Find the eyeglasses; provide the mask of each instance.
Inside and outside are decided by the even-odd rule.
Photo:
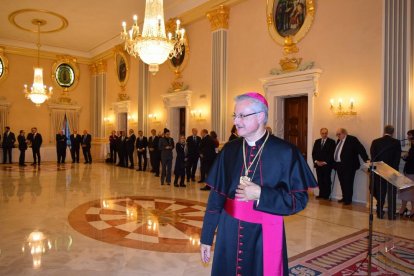
[[[236,114],[234,112],[232,116],[233,120],[234,120],[238,118],[239,119],[243,119],[250,116],[263,112],[264,111],[260,111],[256,112],[248,114]]]

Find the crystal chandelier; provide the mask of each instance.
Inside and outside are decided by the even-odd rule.
[[[154,74],[158,71],[159,65],[165,62],[169,58],[177,57],[182,53],[185,40],[184,37],[185,31],[182,27],[180,30],[180,21],[176,20],[176,29],[174,34],[170,33],[166,36],[163,8],[163,0],[146,0],[145,15],[142,34],[139,33],[138,18],[135,14],[133,18],[134,23],[129,31],[126,30],[126,22],[122,23],[123,30],[121,33],[121,39],[125,41],[125,50],[131,55],[135,57],[139,56],[143,62],[149,65],[149,71]]]
[[[40,66],[40,26],[46,24],[45,20],[35,19],[31,22],[37,26],[38,39],[37,48],[37,67],[34,68],[34,76],[33,85],[31,86],[29,91],[28,87],[25,83],[24,88],[25,97],[33,102],[36,106],[40,106],[40,104],[44,103],[48,99],[49,99],[52,94],[52,87],[47,88],[43,83],[43,70]]]

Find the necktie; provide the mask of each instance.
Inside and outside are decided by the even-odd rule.
[[[321,148],[323,148],[325,143],[325,139],[322,139],[321,146]]]
[[[339,153],[343,140],[339,140],[341,141],[337,144],[336,150],[335,148],[334,159],[335,161],[339,161]]]
[[[195,143],[196,141],[196,136],[193,136],[193,139]]]

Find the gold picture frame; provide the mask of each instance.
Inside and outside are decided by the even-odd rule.
[[[1,46],[0,48],[0,82],[4,81],[7,77],[8,73],[8,59],[7,59],[4,54],[4,50]]]
[[[116,47],[114,57],[115,67],[115,71],[118,83],[122,89],[123,90],[124,90],[129,78],[129,60],[126,54],[122,49],[122,47]]]
[[[315,0],[267,0],[267,23],[270,36],[279,44],[283,46],[290,43],[295,44],[305,37],[313,22],[315,11]]]
[[[52,72],[51,76],[53,81],[55,85],[63,89],[63,92],[68,92],[74,90],[78,84],[80,76],[80,72],[78,67],[76,58],[69,56],[57,56],[57,60],[52,66]]]

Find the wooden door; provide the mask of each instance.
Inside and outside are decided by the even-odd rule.
[[[284,139],[289,142],[297,146],[306,159],[307,149],[307,130],[308,120],[307,116],[308,112],[308,96],[300,96],[302,97],[286,98],[284,104],[285,111],[284,118]]]

